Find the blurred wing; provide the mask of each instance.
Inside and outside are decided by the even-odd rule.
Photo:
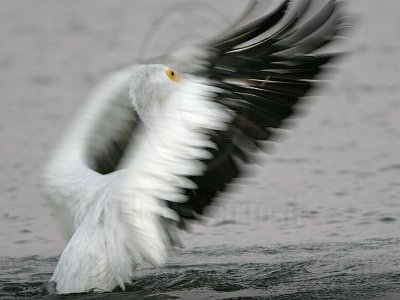
[[[151,118],[147,120],[146,125],[141,127],[135,138],[136,142],[130,153],[120,184],[115,193],[113,203],[117,203],[122,217],[122,221],[126,226],[128,240],[127,244],[129,249],[134,249],[137,256],[147,259],[155,265],[160,265],[164,263],[170,246],[179,243],[175,234],[176,224],[180,220],[180,216],[173,210],[168,207],[167,203],[180,203],[189,200],[184,194],[184,188],[196,188],[196,184],[187,177],[204,174],[207,166],[201,161],[211,159],[211,153],[205,149],[218,147],[209,140],[207,132],[215,130],[220,131],[227,130],[227,125],[232,118],[232,114],[222,105],[212,100],[218,90],[211,86],[207,79],[193,78],[186,78],[181,82],[179,91],[173,94],[165,100],[162,109],[152,114]]]
[[[165,261],[168,248],[176,242],[175,230],[177,222],[182,226],[185,219],[196,219],[231,180],[240,175],[240,164],[249,161],[250,154],[261,147],[259,142],[268,140],[271,136],[271,128],[282,127],[282,121],[293,113],[293,107],[316,83],[316,76],[323,70],[323,66],[336,55],[332,54],[315,55],[315,51],[333,40],[344,26],[337,1],[328,1],[312,16],[303,20],[313,1],[302,1],[290,7],[291,1],[284,1],[274,12],[210,43],[207,47],[191,49],[193,55],[182,56],[182,62],[175,61],[176,65],[184,66],[180,70],[187,70],[183,77],[190,78],[182,83],[182,89],[165,101],[167,106],[154,119],[151,126],[142,129],[129,160],[125,163],[126,175],[115,198],[122,214],[122,220],[133,234],[131,244],[139,239],[142,254],[157,266]],[[188,57],[195,59],[188,62]]]
[[[86,105],[80,112],[54,156],[45,169],[42,186],[44,190],[54,207],[68,234],[71,234],[92,206],[97,192],[101,186],[105,186],[109,180],[104,180],[102,174],[107,174],[115,170],[123,152],[132,138],[133,134],[138,122],[138,118],[132,107],[131,103],[128,97],[128,82],[132,72],[129,68],[112,75],[102,83],[92,95]]]
[[[213,157],[206,161],[207,168],[202,175],[189,177],[198,188],[184,190],[189,199],[186,203],[179,204],[171,203],[170,206],[175,209],[182,218],[196,218],[196,214],[202,214],[205,207],[210,204],[218,192],[223,190],[232,179],[240,175],[240,162],[248,162],[252,151],[262,147],[259,142],[270,140],[272,133],[271,129],[281,127],[283,120],[292,115],[295,104],[318,83],[316,76],[324,70],[324,65],[334,58],[336,54],[314,54],[318,49],[332,41],[344,27],[344,20],[341,15],[339,3],[333,0],[325,2],[314,15],[304,18],[308,11],[316,1],[305,1],[295,2],[293,6],[289,5],[290,1],[285,1],[272,13],[210,44],[211,53],[214,52],[214,56],[210,55],[210,66],[200,74],[208,78],[212,85],[219,88],[213,100],[228,109],[234,111],[235,115],[227,130],[215,130],[208,132],[209,139],[217,145],[217,149],[209,149]]]

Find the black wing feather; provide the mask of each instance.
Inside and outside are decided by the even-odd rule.
[[[300,27],[296,27],[310,8],[312,0],[303,1],[292,7],[290,0],[285,0],[275,11],[209,44],[209,48],[214,55],[210,60],[210,66],[202,75],[207,77],[220,91],[215,94],[214,100],[236,113],[234,119],[226,131],[209,131],[209,138],[217,145],[216,149],[208,149],[213,157],[206,161],[207,169],[203,175],[190,177],[197,185],[197,189],[186,189],[185,193],[189,199],[186,203],[170,203],[170,207],[176,210],[183,219],[196,219],[212,201],[233,179],[241,174],[240,166],[242,162],[250,162],[251,152],[261,148],[260,141],[269,140],[273,133],[271,128],[280,128],[284,120],[293,114],[295,104],[315,86],[317,76],[337,54],[315,54],[317,50],[334,39],[343,27],[341,14],[337,0],[330,0],[314,15]],[[267,34],[261,40],[252,42],[256,38],[263,34]]]
[[[217,49],[221,51],[225,51],[230,50],[234,47],[245,42],[250,40],[258,36],[266,31],[275,25],[279,21],[283,18],[291,0],[285,0],[275,11],[235,31],[223,37],[218,40],[211,42],[209,46],[214,49]]]

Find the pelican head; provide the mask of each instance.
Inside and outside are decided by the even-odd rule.
[[[129,84],[129,93],[132,103],[140,118],[145,122],[148,116],[156,111],[161,107],[163,100],[178,88],[179,76],[175,70],[163,65],[144,65],[135,67]]]

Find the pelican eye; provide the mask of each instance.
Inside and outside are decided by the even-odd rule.
[[[177,81],[179,80],[179,76],[176,71],[172,69],[169,69],[166,71],[165,72],[169,79],[173,81]]]

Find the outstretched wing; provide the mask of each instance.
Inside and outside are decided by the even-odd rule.
[[[262,147],[260,142],[270,139],[273,134],[271,129],[281,127],[284,120],[293,114],[295,105],[318,83],[318,75],[337,54],[330,53],[316,54],[318,50],[335,39],[346,26],[341,12],[340,3],[334,0],[326,1],[313,16],[306,17],[316,1],[307,1],[293,2],[288,0],[283,2],[275,11],[211,43],[208,48],[210,64],[196,75],[207,77],[211,85],[220,89],[213,97],[213,101],[234,113],[234,117],[226,130],[208,130],[208,138],[218,147],[205,149],[212,154],[211,158],[203,161],[207,166],[204,173],[187,177],[195,183],[196,188],[186,188],[184,194],[188,197],[188,201],[183,203],[168,202],[169,207],[177,211],[181,218],[194,218],[203,213],[205,207],[209,205],[219,191],[223,191],[228,183],[240,174],[240,162],[248,162],[252,152]]]
[[[209,80],[192,77],[183,79],[179,91],[173,94],[165,100],[161,110],[153,113],[150,118],[146,120],[146,126],[142,126],[137,133],[125,166],[121,180],[112,197],[112,203],[116,203],[126,229],[128,238],[127,243],[129,249],[133,249],[138,256],[146,259],[158,266],[165,261],[169,247],[179,242],[175,233],[180,217],[174,210],[168,208],[167,203],[184,203],[188,200],[184,192],[184,188],[196,188],[196,184],[187,177],[194,175],[202,175],[208,166],[201,161],[211,159],[211,153],[205,149],[217,147],[208,138],[207,132],[211,130],[226,130],[227,126],[233,115],[220,104],[212,100],[217,90],[208,84]]]
[[[315,54],[321,47],[332,41],[345,26],[338,2],[334,0],[328,1],[311,17],[307,17],[311,6],[315,1],[304,1],[293,3],[289,0],[283,2],[274,12],[212,42],[205,47],[191,50],[194,55],[187,55],[197,62],[171,60],[172,65],[179,67],[185,79],[180,90],[165,100],[166,107],[155,116],[149,128],[143,128],[140,137],[124,166],[127,171],[115,198],[122,214],[122,221],[133,234],[131,244],[135,243],[134,239],[140,237],[141,254],[155,264],[163,264],[169,246],[176,242],[175,229],[177,224],[184,225],[184,219],[196,219],[212,201],[219,191],[223,191],[228,183],[241,174],[240,166],[248,161],[252,153],[262,147],[260,142],[270,139],[272,135],[271,129],[281,127],[283,120],[292,115],[295,104],[317,83],[316,77],[323,69],[325,64],[334,58],[334,54]]]

